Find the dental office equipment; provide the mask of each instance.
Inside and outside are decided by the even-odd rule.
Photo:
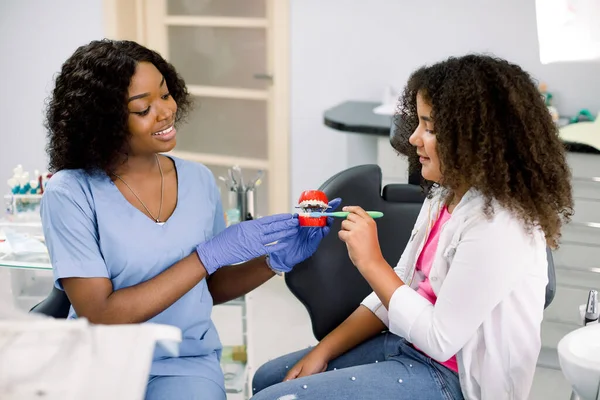
[[[318,226],[322,227],[326,225],[327,217],[331,217],[346,218],[349,214],[349,212],[338,211],[336,212],[327,212],[328,207],[329,209],[328,198],[324,192],[317,190],[309,190],[303,192],[300,197],[296,208],[300,208],[299,218],[300,226],[311,227]],[[374,218],[379,218],[383,217],[383,213],[378,211],[367,211],[368,215]]]
[[[585,368],[580,364],[581,360],[581,354],[589,352],[573,351],[574,345],[585,346],[582,342],[581,337],[590,336],[589,331],[592,325],[597,325],[600,315],[600,310],[598,306],[598,291],[593,289],[589,291],[587,302],[579,307],[580,316],[582,319],[584,327],[571,332],[561,339],[558,345],[558,350],[560,366],[563,373],[573,388],[570,398],[570,400],[574,400],[593,399],[600,400],[600,380],[595,378],[588,368],[594,369],[588,361],[584,361]],[[577,390],[587,393],[580,396]],[[596,371],[597,375],[600,378],[600,372]],[[592,336],[598,336],[595,332]]]
[[[255,178],[248,183],[248,187],[249,189],[253,189],[257,187],[262,183],[261,179],[264,173],[264,171],[262,170],[258,170],[257,175]]]
[[[245,193],[246,195],[245,201],[246,203],[246,220],[250,220],[255,218],[256,213],[255,202],[255,190],[253,189],[248,188]]]
[[[586,306],[584,318],[584,325],[588,325],[593,323],[597,323],[600,316],[600,311],[598,307],[598,290],[590,290],[587,301]]]
[[[14,177],[18,180],[20,188],[19,194],[28,194],[30,189],[30,183],[29,185],[30,179],[29,180],[30,175],[29,172],[23,172],[23,173]]]
[[[261,179],[264,174],[264,170],[258,170],[257,175],[246,183],[243,176],[242,169],[239,165],[235,165],[228,169],[227,174],[228,178],[219,175],[218,179],[224,183],[228,193],[227,200],[228,204],[225,208],[225,214],[227,226],[243,221],[250,220],[258,218],[256,207],[256,188],[262,183]]]
[[[298,217],[300,226],[305,227],[324,227],[327,222],[327,217],[320,215],[312,215],[313,213],[317,214],[325,212],[329,207],[327,195],[323,192],[318,190],[308,190],[301,193],[296,207],[302,210]]]
[[[34,170],[33,175],[23,169],[22,165],[18,164],[13,170],[13,175],[7,181],[9,188],[9,193],[4,196],[5,202],[5,212],[13,218],[19,216],[20,220],[35,217],[39,219],[37,214],[45,184],[52,175],[47,171],[42,174],[38,170]]]
[[[351,213],[347,212],[343,212],[341,211],[339,212],[313,212],[309,213],[309,216],[314,218],[323,217],[321,216],[330,217],[334,217],[345,218]],[[367,211],[367,214],[373,218],[379,218],[383,217],[384,213],[377,211]]]
[[[24,171],[22,165],[18,164],[13,170],[13,176],[6,182],[10,188],[10,192],[14,195],[37,194],[42,194],[46,183],[51,176],[51,174],[47,171],[42,174],[40,174],[39,170],[35,170],[32,176],[28,171]]]
[[[38,179],[33,179],[29,181],[29,193],[32,194],[36,194],[40,192],[40,184]]]
[[[244,181],[241,169],[239,165],[234,165],[232,168],[233,171],[236,172],[239,178],[239,186],[241,189],[241,191],[245,191],[246,188],[244,184]]]
[[[53,174],[47,171],[46,171],[40,176],[39,180],[40,178],[41,185],[40,183],[41,193],[43,193],[45,191],[48,180],[52,177]]]
[[[230,191],[232,190],[232,186],[230,185],[230,181],[225,178],[226,177],[220,176],[217,178],[222,181],[225,185],[228,190]]]
[[[8,178],[7,183],[8,185],[12,194],[18,194],[20,190],[20,186],[18,180],[13,177],[9,179]]]

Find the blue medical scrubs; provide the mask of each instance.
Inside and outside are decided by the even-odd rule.
[[[203,165],[172,157],[176,167],[178,182],[178,200],[173,215],[162,225],[157,224],[127,201],[106,173],[89,174],[81,170],[64,170],[57,173],[50,179],[42,199],[41,212],[44,233],[52,264],[56,288],[62,289],[58,279],[72,277],[98,277],[111,279],[114,291],[141,283],[154,277],[193,252],[197,244],[210,238],[222,231],[225,225],[219,191],[212,173]],[[156,348],[150,374],[155,377],[178,377],[189,376],[195,382],[208,382],[210,387],[217,385],[224,398],[224,379],[219,363],[222,346],[211,318],[213,301],[205,279],[163,312],[148,321],[180,327],[183,336],[179,357],[170,357]],[[71,308],[69,318],[76,318],[75,311]],[[175,393],[172,398],[184,398]]]

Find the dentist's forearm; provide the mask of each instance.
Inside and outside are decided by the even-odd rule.
[[[139,323],[145,322],[167,309],[206,277],[207,273],[197,254],[194,252],[156,276],[139,284],[114,291],[111,281],[106,278],[62,278],[61,282],[78,316],[87,318],[90,322],[100,324],[116,324]]]
[[[276,275],[268,266],[264,257],[260,257],[242,264],[222,267],[210,276],[207,281],[208,288],[213,298],[214,304],[221,304],[239,297],[245,295]]]

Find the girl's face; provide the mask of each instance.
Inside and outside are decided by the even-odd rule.
[[[441,183],[442,177],[440,162],[438,157],[437,148],[437,140],[433,120],[431,116],[432,107],[426,103],[420,91],[417,95],[417,112],[419,120],[419,124],[409,139],[410,144],[416,147],[416,152],[420,157],[419,159],[422,166],[421,174],[426,180],[438,183]]]
[[[139,62],[128,89],[128,107],[129,111],[128,128],[131,135],[129,146],[131,155],[144,155],[171,151],[176,145],[176,131],[174,126],[177,104],[169,93],[164,77],[152,63]]]

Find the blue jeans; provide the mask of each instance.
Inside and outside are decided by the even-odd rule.
[[[405,399],[452,400],[463,399],[458,376],[455,372],[445,367],[417,350],[404,339],[389,332],[384,332],[352,349],[329,363],[326,372],[282,382],[289,369],[311,350],[310,348],[289,354],[266,363],[257,370],[253,380],[253,400],[302,399],[337,400],[354,399],[368,400]]]
[[[226,400],[226,394],[220,386],[211,380],[202,377],[192,376],[151,376],[146,391],[145,400],[171,400],[175,399],[180,400]]]

